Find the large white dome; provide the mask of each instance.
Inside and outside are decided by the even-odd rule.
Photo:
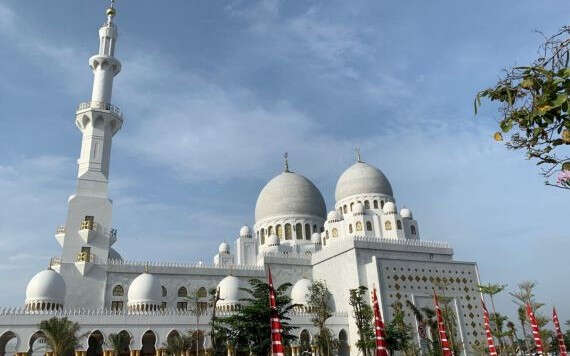
[[[393,196],[392,186],[384,174],[377,168],[363,162],[357,162],[343,172],[337,182],[335,196],[337,202],[352,195],[372,193],[388,195],[389,196]]]
[[[306,307],[307,306],[309,290],[312,284],[311,280],[303,278],[297,281],[292,288],[291,293],[292,304],[301,304]]]
[[[319,217],[325,220],[326,212],[326,208],[324,200],[320,192],[312,182],[302,175],[286,171],[275,177],[263,188],[258,197],[255,210],[255,220],[257,222],[269,217],[288,215],[309,215]]]
[[[40,303],[39,309],[41,307],[41,303],[45,303],[43,308],[45,308],[48,303],[53,306],[62,307],[64,304],[66,289],[65,281],[61,275],[52,269],[47,269],[36,274],[29,282],[26,289],[26,298],[25,303],[28,308],[35,304]]]
[[[160,281],[158,277],[152,274],[145,272],[134,279],[131,283],[128,290],[128,307],[137,307],[142,306],[145,310],[147,306],[155,307],[161,304],[162,296],[162,290]]]
[[[217,304],[221,306],[240,304],[239,303],[242,293],[240,289],[241,287],[241,282],[238,277],[231,276],[227,276],[218,284],[220,300]]]

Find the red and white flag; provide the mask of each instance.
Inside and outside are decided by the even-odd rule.
[[[434,301],[436,312],[438,322],[438,326],[439,336],[443,356],[454,356],[452,351],[448,340],[441,310],[436,293],[434,292]]]
[[[282,325],[278,313],[276,301],[276,296],[275,291],[273,285],[271,273],[269,267],[268,268],[269,297],[270,305],[270,315],[271,337],[272,344],[271,353],[272,356],[284,356],[284,347],[282,337]]]
[[[494,342],[493,336],[492,335],[490,326],[489,313],[484,302],[483,298],[481,298],[481,301],[483,312],[485,329],[488,347],[490,356],[496,356],[497,354],[496,348]]]
[[[557,338],[559,346],[559,355],[562,356],[567,356],[567,352],[566,347],[564,341],[564,337],[561,330],[559,321],[557,313],[555,308],[553,308],[553,321],[555,328],[557,336]]]
[[[526,310],[528,318],[530,322],[534,341],[536,347],[536,351],[538,355],[544,355],[544,352],[542,342],[539,331],[538,324],[531,306],[529,302],[526,305]]]
[[[381,314],[380,315],[379,305],[376,293],[376,289],[373,288],[372,296],[375,325],[376,349],[375,356],[388,356],[387,346],[384,325]]]

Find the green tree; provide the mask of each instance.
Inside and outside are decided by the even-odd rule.
[[[542,173],[546,179],[546,184],[570,190],[570,157],[567,152],[570,144],[570,70],[569,66],[570,51],[570,26],[564,26],[559,32],[546,39],[541,48],[540,57],[527,66],[519,66],[507,69],[504,75],[494,86],[478,92],[475,99],[475,114],[481,103],[482,97],[499,103],[501,116],[499,125],[501,132],[495,133],[495,139],[499,141],[503,140],[503,134],[511,133],[506,142],[507,149],[526,151],[527,159],[533,160],[542,167]],[[549,178],[558,170],[558,182],[553,182]]]
[[[412,329],[411,325],[407,324],[404,319],[405,317],[401,303],[396,303],[391,306],[394,310],[391,321],[386,326],[386,337],[387,347],[391,355],[393,355],[395,351],[402,351],[405,355],[414,354],[414,346],[412,342],[412,334],[411,336]]]
[[[237,353],[250,353],[256,355],[268,355],[271,345],[271,338],[269,296],[269,285],[261,280],[255,279],[249,280],[250,288],[240,288],[247,296],[240,300],[241,305],[234,314],[226,317],[219,317],[215,325],[216,331],[216,335],[223,336],[218,338],[218,342],[224,339],[226,343],[235,347]],[[297,338],[291,332],[297,328],[289,324],[290,319],[288,315],[291,310],[299,305],[292,304],[289,295],[288,290],[291,286],[290,282],[281,285],[275,290],[276,296],[277,313],[281,321],[283,330],[282,333],[284,344],[288,345]]]
[[[507,285],[499,284],[493,284],[489,283],[486,285],[480,285],[478,286],[481,293],[485,295],[489,295],[491,302],[492,309],[493,313],[492,312],[491,319],[499,315],[496,311],[494,301],[494,296],[503,291]],[[502,349],[504,345],[503,340],[501,335],[499,335],[503,332],[496,329],[493,332],[494,336],[498,338],[499,344],[500,349]],[[494,320],[494,325],[500,325],[499,320]]]
[[[406,300],[407,307],[411,310],[415,317],[419,327],[420,339],[420,346],[422,351],[426,351],[428,355],[440,355],[441,351],[437,351],[439,342],[438,333],[438,328],[436,315],[434,310],[427,308],[418,309],[410,300]],[[433,340],[430,340],[427,332],[429,330],[432,336]],[[427,348],[427,350],[423,349]]]
[[[528,281],[523,281],[517,285],[518,289],[517,291],[508,293],[514,298],[513,301],[519,306],[518,311],[519,320],[521,320],[521,325],[525,334],[525,347],[528,351],[534,349],[534,346],[530,347],[528,345],[534,345],[534,343],[529,341],[526,335],[525,326],[528,322],[528,319],[526,315],[525,304],[530,304],[534,312],[543,342],[545,345],[545,337],[548,337],[548,333],[543,328],[549,321],[549,319],[539,313],[539,309],[545,304],[536,301],[535,298],[534,290],[536,286],[536,282]]]
[[[330,300],[331,296],[330,292],[323,281],[314,281],[310,287],[307,297],[307,306],[312,316],[311,321],[318,330],[318,334],[315,337],[316,343],[319,348],[320,355],[330,355],[335,345],[335,338],[326,326],[326,322],[332,315],[332,309],[330,305]]]
[[[80,327],[78,323],[70,321],[66,318],[60,318],[54,317],[50,319],[42,321],[39,325],[39,329],[45,338],[47,344],[55,356],[73,356],[75,350],[79,344],[80,340],[87,335],[78,335]]]
[[[222,343],[224,336],[216,334],[216,330],[219,323],[217,315],[217,303],[221,300],[219,288],[212,288],[209,292],[208,308],[210,308],[212,315],[209,322],[210,330],[209,332],[213,351],[215,355],[225,355],[226,351]]]
[[[203,300],[209,296],[205,288],[202,288],[191,291],[189,295],[185,298],[188,300],[189,304],[188,310],[195,316],[196,320],[195,328],[196,328],[195,336],[193,337],[195,344],[196,355],[199,355],[200,343],[200,332],[199,328],[200,318],[207,313],[209,306],[210,306],[208,302]]]
[[[125,332],[121,332],[119,333],[112,333],[108,335],[106,344],[110,347],[113,352],[115,356],[118,356],[127,353],[129,347],[130,341],[130,336]]]
[[[366,301],[368,288],[364,286],[360,286],[357,288],[349,290],[349,305],[351,305],[353,309],[353,315],[358,332],[359,338],[356,345],[361,352],[366,356],[371,354],[371,350],[375,347],[375,340],[373,318],[374,317],[372,308]]]
[[[189,350],[192,344],[192,336],[188,334],[189,335],[181,335],[178,333],[172,333],[168,335],[166,342],[162,344],[166,350],[167,354],[171,356],[181,356],[188,350]]]

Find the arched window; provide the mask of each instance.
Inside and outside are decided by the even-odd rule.
[[[390,230],[392,229],[392,225],[390,221],[386,221],[385,224],[385,230]]]
[[[384,201],[382,200],[380,206],[382,210],[384,206]]]
[[[415,235],[416,233],[416,227],[413,225],[410,226],[411,232],[411,234]]]
[[[324,230],[324,226],[321,226],[320,228],[320,232],[323,232]]]
[[[367,231],[372,231],[372,224],[369,220],[367,223],[366,221],[366,225]]]
[[[349,233],[352,233],[353,231],[352,224],[349,224]]]
[[[400,220],[397,220],[397,229],[400,230],[402,229],[402,224]]]
[[[187,297],[188,293],[186,287],[180,287],[178,290],[178,297]]]
[[[354,203],[350,203],[350,211],[352,212],[353,211],[353,207]]]
[[[306,240],[310,240],[311,234],[310,226],[309,224],[305,224],[305,238]]]
[[[313,233],[317,232],[317,225],[315,224],[314,223],[312,231]]]
[[[285,238],[286,240],[290,240],[292,239],[292,235],[291,226],[288,222],[286,225],[285,223]]]
[[[273,234],[273,227],[271,226],[269,226],[267,230],[267,235],[269,236]]]
[[[329,237],[329,233],[327,229],[326,234],[326,239],[330,238]],[[333,230],[334,230],[334,229],[333,228]]]
[[[296,237],[297,240],[301,240],[303,238],[302,229],[302,225],[301,223],[297,223],[295,227]]]
[[[112,295],[117,297],[120,296],[124,296],[124,290],[122,286],[121,285],[117,285],[113,288]]]
[[[196,294],[198,298],[206,298],[207,296],[207,291],[205,287],[200,287],[202,288],[199,288]]]
[[[261,230],[260,239],[260,243],[263,245],[265,242],[265,231],[263,227]]]
[[[365,200],[364,205],[365,209],[370,209],[370,204],[368,200]]]
[[[362,224],[359,220],[355,225],[356,231],[362,231]]]
[[[378,209],[378,202],[379,201],[375,200],[373,202],[373,207],[376,209]]]
[[[347,211],[347,207],[345,204],[343,207],[343,211],[346,215]]]
[[[283,230],[281,225],[277,225],[276,228],[276,232],[277,236],[281,239],[283,238]]]
[[[332,231],[332,237],[334,238],[338,237],[338,230],[335,228],[333,228]]]
[[[166,297],[167,295],[167,289],[163,286],[161,286],[162,297]]]

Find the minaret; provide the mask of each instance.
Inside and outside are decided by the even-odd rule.
[[[105,306],[106,292],[106,266],[111,246],[116,240],[116,230],[112,229],[112,202],[108,197],[108,184],[112,137],[122,128],[123,118],[119,109],[111,103],[113,79],[121,71],[121,64],[114,56],[118,35],[116,26],[113,21],[116,14],[113,0],[111,6],[106,10],[107,20],[99,30],[99,52],[88,60],[94,76],[91,101],[80,104],[76,112],[75,122],[82,134],[81,152],[78,161],[78,172],[77,191],[69,199],[68,213],[65,225],[57,230],[56,238],[63,248],[59,269],[68,286],[65,307],[80,307],[101,308]]]
[[[99,30],[99,52],[88,60],[94,76],[91,101],[80,104],[76,113],[76,124],[83,134],[81,154],[78,163],[79,167],[78,174],[79,179],[78,186],[78,192],[98,193],[106,196],[109,172],[110,154],[112,137],[122,127],[123,119],[120,110],[111,103],[113,79],[121,71],[121,64],[114,56],[118,35],[116,26],[113,22],[116,11],[113,5],[106,10],[107,20]]]

